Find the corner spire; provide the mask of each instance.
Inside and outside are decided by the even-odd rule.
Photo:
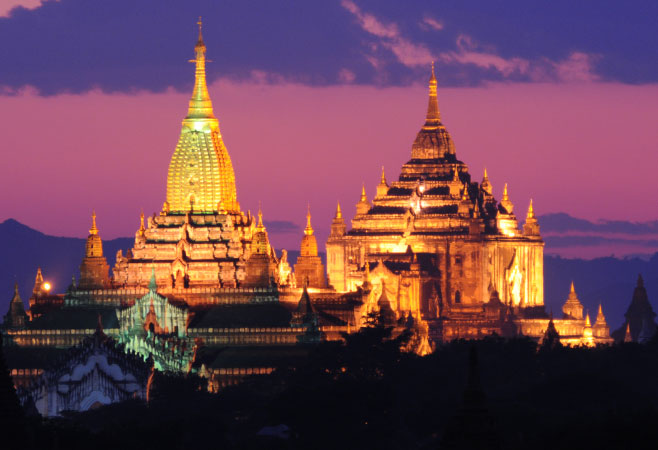
[[[199,28],[198,40],[195,46],[195,59],[190,61],[196,63],[194,91],[191,98],[189,104],[188,114],[186,119],[215,119],[212,106],[207,87],[205,66],[206,60],[206,47],[203,40],[202,31],[202,21],[200,16],[197,24]]]
[[[363,184],[360,198],[360,202],[367,202],[367,198],[365,188],[365,184]]]
[[[144,215],[143,208],[140,213],[140,225],[139,232],[140,236],[144,236],[145,232],[144,219]]]
[[[382,185],[387,185],[387,182],[385,174],[384,166],[382,166],[382,170],[381,174],[380,183]]]
[[[98,233],[98,229],[96,225],[96,215],[95,211],[96,210],[92,211],[92,225],[90,229],[89,230],[89,234],[92,235],[97,235]]]
[[[336,210],[335,219],[342,219],[342,213],[341,209],[340,204],[341,203],[337,202],[337,206]]]
[[[304,230],[304,234],[307,235],[313,235],[314,230],[313,229],[311,223],[310,203],[307,206],[307,224]]]
[[[425,123],[424,128],[433,127],[437,127],[441,122],[440,114],[438,106],[437,93],[437,80],[435,74],[434,66],[434,62],[432,62],[431,69],[431,75],[429,81],[429,97],[427,114]]]

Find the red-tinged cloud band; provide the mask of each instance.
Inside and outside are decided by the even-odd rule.
[[[561,212],[592,220],[600,218],[639,221],[657,219],[658,127],[654,126],[658,110],[658,85],[582,84],[503,84],[486,87],[438,89],[443,121],[455,140],[458,158],[467,163],[474,178],[479,181],[485,166],[499,198],[505,181],[521,222],[532,196],[536,213]],[[223,81],[214,83],[210,90],[217,116],[236,171],[238,198],[244,210],[255,211],[260,200],[266,221],[291,221],[303,226],[308,201],[319,242],[324,242],[338,199],[345,215],[351,216],[363,182],[371,199],[383,164],[388,178],[397,177],[400,166],[409,158],[411,144],[424,119],[427,94],[425,86],[380,88],[357,86],[311,87],[289,84],[238,83]],[[45,98],[28,93],[3,97],[0,106],[5,161],[0,166],[0,220],[12,217],[45,233],[69,236],[86,236],[91,210],[95,209],[103,238],[132,235],[138,227],[141,207],[148,214],[159,211],[165,196],[167,169],[187,106],[188,95],[174,92],[163,93],[59,95]],[[295,232],[275,232],[270,236],[275,247],[297,248],[300,238]]]

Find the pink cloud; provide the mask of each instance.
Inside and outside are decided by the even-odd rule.
[[[371,14],[363,12],[355,3],[350,0],[342,0],[341,5],[347,10],[354,15],[363,30],[373,35],[382,39],[380,43],[383,47],[391,51],[400,63],[408,67],[413,67],[425,65],[434,59],[431,52],[424,45],[416,43],[402,36],[396,24],[387,24],[381,21]],[[379,67],[370,61],[374,68]]]
[[[421,24],[421,28],[424,29],[431,29],[437,31],[441,31],[444,27],[443,23],[429,16],[426,16],[422,19]]]
[[[21,6],[27,9],[35,9],[41,6],[45,0],[0,0],[0,17],[8,17],[11,10],[16,7]]]

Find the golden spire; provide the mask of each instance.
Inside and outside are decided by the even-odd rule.
[[[481,183],[481,187],[487,194],[491,195],[493,191],[493,189],[488,176],[487,170],[488,169],[484,168],[484,174],[483,179]]]
[[[596,325],[602,325],[606,323],[606,320],[602,310],[602,306],[600,302],[598,309],[596,320]]]
[[[437,80],[435,75],[434,66],[434,62],[432,62],[431,69],[431,74],[429,82],[429,97],[427,114],[425,123],[424,128],[433,127],[437,127],[440,123],[440,114],[438,106],[437,93]]]
[[[365,188],[365,184],[363,184],[360,198],[360,202],[367,202],[367,198]]]
[[[202,21],[200,16],[197,25],[198,23],[199,31],[198,40],[195,46],[195,59],[190,61],[196,64],[194,91],[189,103],[188,115],[185,119],[215,119],[213,112],[212,105],[207,88],[205,67],[206,59],[205,55],[206,51],[206,47],[203,41],[202,30]]]
[[[335,219],[342,219],[342,213],[341,209],[340,204],[341,203],[337,202],[337,206],[336,210]]]
[[[587,311],[585,322],[585,326],[586,328],[590,328],[591,327],[591,323],[589,314]]]
[[[533,206],[533,201],[531,198],[527,214],[527,220],[535,219],[534,211]]]
[[[502,199],[500,203],[506,211],[508,214],[512,214],[513,210],[513,204],[509,199],[507,183],[505,183],[503,193]]]
[[[387,185],[387,179],[386,181],[384,166],[382,166],[382,170],[380,182],[381,185]]]
[[[262,232],[265,228],[263,222],[263,216],[260,203],[259,201],[258,218],[257,230]]]
[[[143,208],[140,213],[140,225],[139,232],[141,236],[144,236],[145,231],[144,220],[144,215]]]
[[[460,182],[459,173],[458,169],[456,168],[454,168],[453,181]]]
[[[308,204],[307,207],[307,224],[305,229],[304,230],[304,234],[307,235],[313,235],[313,229],[311,225],[311,221],[310,204]]]
[[[90,229],[89,230],[89,234],[92,235],[96,235],[98,234],[98,230],[96,224],[96,216],[95,211],[96,210],[92,211],[92,225]]]
[[[575,288],[573,280],[571,283],[570,290],[570,298],[572,295],[576,295]]]

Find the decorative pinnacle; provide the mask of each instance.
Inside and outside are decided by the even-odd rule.
[[[597,313],[596,324],[600,324],[605,323],[605,317],[602,310],[602,305],[603,304],[599,303],[598,311]]]
[[[591,327],[591,322],[589,314],[589,312],[587,312],[586,316],[585,327],[587,328]]]
[[[485,166],[484,171],[483,182],[484,180],[488,181],[488,175],[486,167]]]
[[[575,289],[574,283],[572,280],[570,290],[570,294],[574,294],[574,295],[576,294]]]
[[[143,208],[140,213],[140,226],[139,231],[142,236],[143,236],[145,231],[144,220],[144,215]]]
[[[365,184],[363,184],[361,193],[360,202],[367,202],[367,198],[365,188]]]
[[[258,221],[257,228],[261,230],[264,229],[263,220],[262,221],[263,213],[262,215],[261,205],[259,201],[258,217]]]
[[[197,23],[199,31],[198,41],[197,45],[199,45],[199,44],[203,45],[202,28],[203,23],[202,22],[202,18],[203,17],[199,16]]]
[[[342,213],[341,209],[340,204],[341,203],[337,202],[337,205],[335,218],[338,219],[342,219]]]
[[[459,172],[457,168],[454,168],[453,179],[453,181],[460,181],[459,176]]]
[[[502,201],[509,201],[508,190],[507,183],[505,183],[504,188],[503,194]]]
[[[200,17],[198,23],[199,27],[199,37],[195,49],[195,59],[190,61],[196,63],[194,91],[189,103],[188,114],[186,119],[215,119],[213,112],[212,105],[207,88],[205,67],[206,59],[205,55],[206,51],[206,47],[203,41],[202,32],[202,22]]]
[[[437,127],[440,123],[440,114],[438,106],[437,93],[437,82],[434,69],[434,62],[432,62],[431,70],[431,74],[429,82],[429,99],[426,120],[424,127]]]
[[[96,210],[92,211],[92,225],[89,231],[90,235],[96,235],[98,234],[98,230],[96,224],[96,216],[95,211]]]
[[[533,201],[531,198],[527,214],[527,219],[535,219],[535,216],[533,206]]]
[[[304,234],[307,235],[312,235],[313,233],[313,229],[311,225],[311,224],[310,204],[311,203],[307,204],[307,224],[305,229],[304,230]]]
[[[381,185],[387,185],[387,181],[386,180],[384,166],[382,166],[382,170],[380,182]]]

